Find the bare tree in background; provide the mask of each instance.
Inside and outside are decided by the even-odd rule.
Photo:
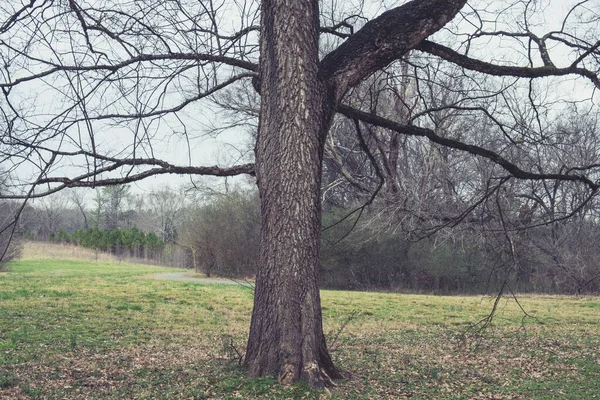
[[[148,201],[148,205],[150,208],[153,227],[153,231],[157,232],[162,240],[166,243],[175,243],[178,238],[178,232],[177,227],[180,226],[183,215],[184,204],[185,198],[185,194],[182,190],[176,191],[168,187],[161,187],[163,188],[153,190],[149,192],[147,197]]]
[[[18,228],[18,223],[17,219],[18,215],[22,210],[18,202],[11,201],[0,201],[0,271],[3,271],[5,264],[20,257],[22,248],[21,232]],[[10,180],[8,174],[4,171],[0,170],[0,196],[4,193],[7,184]]]
[[[36,219],[39,225],[38,234],[40,235],[39,239],[47,240],[64,226],[65,210],[67,209],[68,199],[65,193],[56,193],[56,194],[39,199],[35,201]]]
[[[99,188],[94,189],[94,196],[92,199],[92,208],[91,212],[92,220],[92,224],[94,228],[104,228],[103,213],[105,206],[107,200],[103,194],[103,191]]]
[[[130,189],[128,185],[112,185],[103,188],[102,195],[105,200],[103,213],[105,222],[104,226],[106,230],[114,230],[120,227],[120,225],[126,200],[129,194]]]
[[[17,229],[13,229],[12,221],[18,211],[19,205],[11,202],[0,202],[0,220],[5,228],[0,233],[0,251],[2,251],[2,257],[0,260],[0,272],[8,262],[20,257],[22,250],[22,233]]]
[[[31,0],[26,3],[4,2],[0,7],[0,55],[2,59],[2,115],[5,131],[0,144],[2,165],[18,172],[26,184],[4,197],[26,199],[43,196],[68,187],[119,185],[159,174],[188,174],[222,176],[255,174],[261,198],[260,260],[245,366],[251,376],[276,375],[284,385],[304,378],[317,388],[342,375],[330,358],[323,333],[318,283],[321,228],[321,177],[324,148],[336,112],[350,118],[357,129],[380,127],[407,136],[422,137],[435,144],[469,153],[495,165],[487,190],[493,192],[500,182],[510,180],[563,181],[584,187],[584,202],[594,197],[599,187],[596,161],[533,169],[499,144],[518,142],[517,129],[496,129],[498,144],[488,148],[470,140],[482,135],[474,130],[468,138],[441,130],[432,108],[416,118],[400,120],[376,113],[353,101],[352,90],[372,75],[413,52],[456,67],[457,72],[481,83],[482,90],[501,97],[514,87],[515,100],[538,104],[527,89],[538,78],[547,86],[571,79],[590,98],[600,86],[597,74],[599,53],[598,4],[588,0],[560,7],[563,20],[547,32],[541,32],[545,5],[538,1],[468,3],[464,0],[413,0],[371,18],[324,4],[320,16],[319,1],[266,0],[261,2],[123,1],[103,0],[91,4],[76,0]],[[216,123],[217,103],[209,101],[219,90],[252,85],[261,95],[255,162],[223,166],[199,166],[193,151],[204,126]],[[187,142],[189,153],[169,154],[166,148]],[[489,107],[489,113],[510,113],[508,109]],[[320,53],[319,40],[333,50]],[[537,107],[533,118],[547,118]]]
[[[72,204],[79,212],[83,221],[83,228],[87,230],[89,227],[87,210],[86,203],[86,192],[82,189],[76,188],[69,191],[69,198]]]

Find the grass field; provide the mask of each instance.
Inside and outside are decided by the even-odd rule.
[[[70,249],[55,249],[55,256],[72,259],[44,259],[51,251],[28,248],[29,258],[10,264],[9,272],[0,274],[0,399],[26,398],[59,399],[309,398],[364,399],[368,398],[469,399],[600,399],[600,297],[519,296],[520,303],[533,318],[525,317],[513,298],[501,299],[492,327],[479,336],[468,328],[488,314],[495,299],[484,297],[448,297],[333,291],[323,291],[324,324],[334,359],[349,375],[329,392],[312,392],[304,386],[279,387],[273,379],[247,379],[237,361],[244,349],[252,303],[252,289],[235,286],[168,281],[153,278],[153,274],[172,270],[146,266],[91,261]]]

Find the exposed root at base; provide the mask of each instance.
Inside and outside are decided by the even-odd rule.
[[[278,376],[278,382],[283,385],[290,385],[295,383],[300,379],[306,379],[310,387],[314,389],[324,389],[328,392],[327,387],[336,387],[337,385],[325,370],[319,366],[317,362],[310,362],[305,365],[300,377],[296,375],[294,366],[290,364],[284,366]]]
[[[306,364],[304,368],[304,373],[307,377],[308,382],[311,387],[321,389],[328,387],[333,387],[337,386],[326,371],[322,368],[315,362]]]

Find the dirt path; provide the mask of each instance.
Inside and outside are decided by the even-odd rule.
[[[164,273],[154,274],[153,277],[160,279],[164,279],[177,281],[202,283],[213,284],[240,285],[245,286],[249,285],[249,283],[245,281],[236,281],[225,279],[200,278],[188,276],[191,273],[185,272],[174,272],[172,273]]]

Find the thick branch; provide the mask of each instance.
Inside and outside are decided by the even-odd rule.
[[[416,47],[421,41],[439,30],[455,16],[467,1],[463,0],[414,0],[401,6],[388,11],[367,23],[361,29],[323,59],[321,63],[321,74],[330,84],[334,91],[334,98],[337,104],[349,88],[360,83],[363,79],[405,55],[408,51]]]

